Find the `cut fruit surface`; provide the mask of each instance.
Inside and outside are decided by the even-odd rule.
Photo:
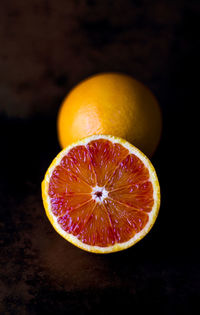
[[[148,233],[155,221],[160,207],[160,191],[159,184],[156,173],[150,161],[143,153],[123,139],[111,136],[95,135],[84,139],[67,147],[58,154],[48,169],[42,184],[42,196],[46,213],[55,230],[68,241],[85,250],[98,253],[107,253],[122,250],[133,245],[141,239]]]

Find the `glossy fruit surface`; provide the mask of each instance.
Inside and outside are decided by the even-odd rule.
[[[161,133],[161,128],[162,124],[160,108],[156,99],[149,89],[141,83],[130,76],[117,73],[106,73],[92,76],[79,84],[70,92],[64,100],[59,110],[57,123],[58,131],[58,137],[61,147],[63,148],[85,137],[98,134],[108,134],[120,137],[125,139],[137,147],[148,156],[152,155],[158,145]]]

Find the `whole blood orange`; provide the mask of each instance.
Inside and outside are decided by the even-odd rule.
[[[133,245],[141,239],[148,233],[155,221],[159,210],[160,202],[160,189],[156,173],[149,159],[138,149],[126,141],[113,136],[98,136],[90,136],[67,147],[58,154],[48,169],[42,184],[42,194],[45,210],[50,221],[57,232],[67,240],[77,246],[87,251],[99,253],[106,253],[113,252],[125,249]]]
[[[100,134],[109,134],[123,138],[130,142],[144,152],[146,155],[151,156],[157,147],[161,133],[161,112],[157,100],[148,88],[130,76],[116,73],[106,73],[92,76],[79,84],[70,92],[64,100],[59,110],[57,123],[58,131],[58,136],[61,147],[63,148],[78,140],[91,135]]]

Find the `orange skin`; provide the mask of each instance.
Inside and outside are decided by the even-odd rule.
[[[148,156],[152,156],[159,142],[161,134],[162,121],[160,108],[156,99],[150,90],[141,83],[127,75],[116,73],[105,73],[92,76],[79,84],[70,92],[64,100],[59,110],[57,123],[58,131],[58,137],[61,147],[63,148],[78,140],[91,135],[102,134],[109,134],[120,137],[125,139],[137,147]]]

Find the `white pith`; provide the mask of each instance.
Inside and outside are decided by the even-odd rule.
[[[45,177],[43,191],[43,195],[46,199],[45,206],[46,212],[49,219],[53,225],[56,231],[63,237],[75,245],[85,250],[90,252],[103,253],[107,253],[122,250],[131,246],[137,242],[141,239],[146,235],[153,225],[157,216],[159,208],[160,202],[160,190],[158,182],[156,173],[151,163],[147,157],[138,149],[124,140],[116,137],[111,136],[99,135],[96,135],[89,137],[75,143],[62,150],[53,161],[48,170]],[[152,172],[149,172],[150,177],[149,179],[153,186],[153,192],[154,204],[150,213],[148,213],[149,219],[146,225],[140,232],[135,234],[131,239],[126,242],[122,243],[117,243],[113,245],[105,247],[96,246],[92,246],[84,243],[80,241],[77,237],[63,230],[57,221],[57,217],[50,211],[46,211],[50,204],[50,198],[48,192],[49,182],[53,171],[57,165],[59,165],[62,159],[74,146],[78,145],[82,145],[86,146],[89,142],[99,139],[104,139],[109,140],[113,143],[118,143],[120,144],[129,150],[130,154],[135,154],[144,164]],[[108,192],[106,191],[104,187],[94,186],[92,193],[92,198],[97,202],[101,202],[108,196]],[[98,197],[94,194],[99,191],[103,192],[101,198]]]
[[[95,201],[100,203],[103,202],[104,199],[108,197],[108,193],[105,188],[106,187],[101,187],[97,185],[95,187],[94,186],[91,194],[92,196],[93,201],[94,199]],[[101,193],[102,195],[99,197],[98,198],[97,193]]]

